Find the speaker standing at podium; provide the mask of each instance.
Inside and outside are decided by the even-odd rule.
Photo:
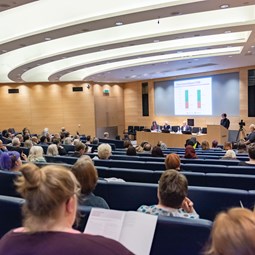
[[[224,112],[221,116],[222,118],[220,122],[220,125],[224,126],[226,129],[229,129],[230,124],[230,120],[227,118],[227,114],[225,113]]]

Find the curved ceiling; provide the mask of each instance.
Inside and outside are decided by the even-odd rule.
[[[101,0],[96,0],[89,2],[82,0],[63,1],[59,0],[42,0],[38,1],[20,0],[19,3],[5,0],[0,2],[0,79],[0,83],[25,82],[92,81],[97,82],[128,82],[137,80],[154,79],[180,75],[255,65],[255,1],[207,1],[199,0],[195,1],[183,0],[176,1],[154,0],[105,1]]]

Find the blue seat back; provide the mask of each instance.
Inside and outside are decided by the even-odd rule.
[[[16,192],[16,188],[15,187],[14,182],[17,177],[21,175],[21,173],[19,172],[4,171],[0,170],[0,195],[11,196],[16,197],[20,197],[20,195]]]
[[[24,202],[24,200],[20,198],[4,196],[0,195],[0,209],[1,207],[0,214],[0,238],[5,234],[12,229],[19,227],[22,225],[22,218],[21,207]]]

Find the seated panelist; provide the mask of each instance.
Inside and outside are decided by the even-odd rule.
[[[162,130],[164,130],[169,131],[171,127],[170,126],[166,120],[165,123],[162,128]]]
[[[151,131],[158,131],[160,128],[156,121],[153,121],[151,127]]]
[[[183,121],[183,125],[181,127],[181,131],[185,131],[190,132],[192,131],[192,129],[189,125],[188,126],[186,121]]]

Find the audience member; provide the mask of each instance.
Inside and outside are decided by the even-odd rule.
[[[65,137],[63,143],[65,145],[72,145],[73,139],[72,138],[68,136],[69,137]]]
[[[202,141],[201,145],[201,149],[204,150],[209,150],[210,148],[209,142],[205,140],[203,141]]]
[[[131,156],[136,156],[137,155],[136,148],[132,146],[130,146],[127,148],[126,155]]]
[[[239,141],[237,144],[237,154],[247,154],[247,148],[246,144],[242,141]]]
[[[135,148],[137,153],[142,153],[143,151],[143,147],[141,145],[137,145]]]
[[[154,157],[165,157],[165,156],[160,147],[156,146],[154,146],[151,151],[151,156]]]
[[[14,171],[18,171],[22,165],[22,162],[20,157],[20,153],[16,151],[9,151],[5,152],[2,152],[0,156],[0,168],[3,170]]]
[[[91,136],[89,135],[87,135],[86,140],[86,144],[91,144],[92,140]]]
[[[170,154],[168,154],[165,159],[165,164],[166,170],[170,169],[174,169],[179,171],[180,170],[181,162],[179,155],[178,155],[174,153]]]
[[[188,181],[184,175],[175,170],[166,170],[161,176],[159,181],[158,192],[158,199],[159,201],[157,205],[150,205],[152,206],[143,205],[138,208],[138,211],[149,214],[158,215],[178,217],[189,218],[199,218],[199,216],[194,209],[193,204],[191,200],[187,198],[188,188]]]
[[[96,137],[94,137],[92,141],[92,144],[98,145],[99,143],[99,139]]]
[[[35,255],[40,254],[60,254],[64,255],[71,254],[79,255],[102,254],[108,255],[119,254],[127,255],[132,253],[127,250],[124,246],[113,240],[99,236],[84,234],[72,229],[72,225],[74,224],[77,212],[77,202],[79,194],[79,185],[74,175],[66,168],[58,166],[47,166],[40,169],[31,163],[23,166],[20,170],[23,174],[16,183],[18,191],[26,201],[23,206],[24,219],[22,228],[15,229],[6,234],[0,241],[0,254],[17,254],[15,255],[31,254]]]
[[[103,137],[105,139],[109,139],[109,133],[108,132],[104,132]]]
[[[29,139],[24,142],[24,147],[27,148],[31,148],[33,145],[32,141]]]
[[[103,143],[99,145],[98,148],[98,158],[101,159],[107,159],[111,156],[112,152],[111,146],[110,145],[106,143]]]
[[[228,141],[224,143],[223,149],[227,151],[228,150],[232,150],[232,143]]]
[[[43,152],[44,152],[42,147],[40,146],[34,146],[30,149],[28,159],[29,162],[46,162],[45,158],[43,156]]]
[[[244,138],[246,139],[245,144],[247,145],[251,143],[254,143],[255,141],[255,125],[253,124],[252,123],[249,127],[250,133],[247,137],[248,138]]]
[[[217,140],[213,140],[212,143],[212,148],[217,148],[218,144],[218,141]]]
[[[38,145],[39,141],[37,136],[32,136],[31,140],[33,144],[34,145]]]
[[[241,166],[253,166],[254,168],[255,164],[255,143],[251,143],[253,144],[248,145],[248,149],[249,161],[240,161],[239,164]]]
[[[124,149],[127,149],[131,146],[133,146],[130,140],[124,140],[123,144],[124,142]]]
[[[8,150],[4,144],[3,143],[1,139],[0,142],[0,150],[1,152],[5,152],[8,151]]]
[[[167,149],[167,145],[161,141],[158,141],[157,146],[161,148],[161,150],[166,150]]]
[[[46,135],[45,137],[44,135],[40,137],[40,141],[39,145],[48,145]]]
[[[152,148],[151,149],[151,144],[147,142],[147,143],[144,144],[143,149],[143,153],[150,153]]]
[[[52,144],[48,146],[47,151],[47,155],[50,156],[58,156],[59,155],[58,148],[56,144]]]
[[[195,150],[193,147],[194,146],[188,145],[185,147],[185,153],[184,158],[192,159],[196,159],[197,157]]]
[[[236,159],[236,152],[235,154],[234,150],[228,149],[230,150],[227,150],[225,154],[222,158],[222,159],[227,160],[229,159],[230,160]]]
[[[67,153],[65,149],[61,144],[61,142],[60,138],[54,138],[52,141],[53,143],[57,145],[59,155],[62,155],[60,156],[65,155],[67,154]]]
[[[208,246],[203,254],[206,255],[255,255],[255,216],[254,212],[244,208],[232,208],[226,212],[222,212],[217,215],[212,228],[210,240]]]
[[[194,145],[190,144],[189,143],[188,141],[188,145],[192,145],[194,149],[199,148],[201,147],[199,142],[197,140],[195,136],[193,136],[190,138],[190,142],[194,143],[192,144]]]
[[[81,142],[79,142],[75,147],[75,151],[73,155],[75,157],[80,157],[86,153],[87,153],[88,149],[88,146],[85,144]]]
[[[96,186],[98,178],[98,174],[96,169],[94,166],[93,162],[89,156],[81,156],[73,166],[72,169],[73,174],[75,175],[81,186],[81,199],[79,199],[79,204],[87,206],[97,207],[109,209],[109,207],[105,200],[102,198],[94,195],[93,192]]]

